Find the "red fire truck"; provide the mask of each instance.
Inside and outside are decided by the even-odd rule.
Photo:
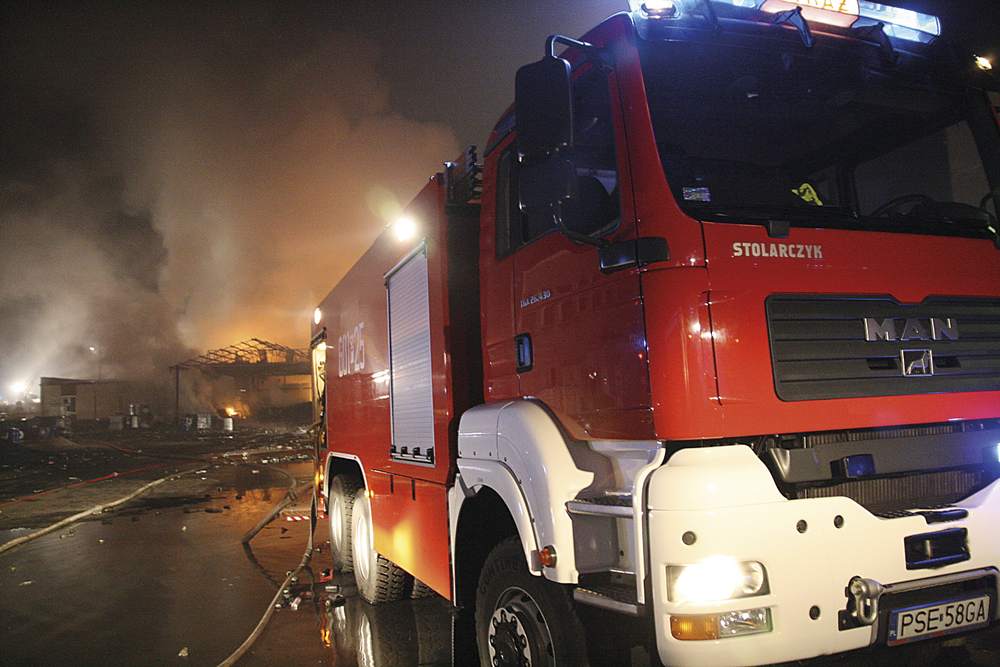
[[[989,62],[942,40],[942,19],[883,4],[853,0],[658,0],[611,17],[580,39],[550,36],[543,59],[518,71],[515,103],[496,123],[478,167],[471,151],[436,175],[315,310],[312,332],[326,432],[316,475],[328,509],[332,552],[340,569],[354,572],[362,597],[378,604],[430,589],[473,613],[482,665],[582,665],[588,660],[580,612],[587,605],[642,629],[665,664],[725,665],[781,662],[986,628],[997,620],[1000,548],[1000,261],[996,207],[1000,198],[1000,93]]]

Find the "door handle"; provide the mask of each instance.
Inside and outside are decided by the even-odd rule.
[[[531,370],[533,366],[533,354],[531,338],[529,334],[526,333],[515,336],[516,364],[516,372],[521,373],[526,372]]]

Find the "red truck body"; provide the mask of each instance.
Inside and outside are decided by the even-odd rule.
[[[446,210],[444,179],[440,174],[432,179],[406,209],[420,225],[420,242],[401,243],[388,228],[320,305],[325,316],[318,326],[326,330],[326,420],[330,449],[355,455],[364,472],[372,500],[375,548],[447,598],[451,596],[446,491],[454,476],[454,429],[457,415],[481,397],[480,378],[476,363],[469,363],[469,354],[479,354],[473,334],[477,328],[475,262],[477,223],[464,209],[450,215]],[[426,248],[428,263],[430,336],[434,435],[439,443],[433,465],[416,466],[391,459],[392,430],[390,412],[389,349],[385,276],[419,245]]]
[[[912,487],[891,485],[905,472],[941,483],[942,476],[963,471],[976,476],[936,493],[962,505],[970,530],[992,518],[996,474],[987,445],[1000,422],[1000,244],[983,233],[901,233],[886,225],[807,224],[693,215],[663,164],[673,148],[657,140],[642,43],[653,40],[636,25],[675,17],[673,2],[609,18],[566,52],[576,86],[603,67],[615,163],[597,174],[618,203],[616,223],[595,246],[552,227],[518,247],[507,248],[511,210],[528,207],[509,190],[513,164],[523,161],[512,106],[490,135],[481,170],[482,192],[455,192],[457,178],[473,178],[472,166],[449,163],[406,208],[417,233],[400,235],[390,225],[317,308],[312,345],[326,351],[324,449],[317,464],[325,496],[334,477],[352,478],[370,504],[373,548],[381,558],[458,605],[475,605],[479,570],[509,532],[519,536],[530,574],[581,589],[596,574],[631,587],[632,603],[577,589],[575,600],[651,619],[661,658],[708,665],[781,661],[864,646],[879,640],[843,593],[849,582],[835,579],[821,607],[834,624],[813,637],[809,604],[791,622],[788,609],[803,603],[802,571],[748,537],[696,539],[720,530],[735,535],[755,520],[774,546],[805,532],[817,512],[840,532],[848,516],[850,548],[830,534],[803,550],[846,550],[883,579],[897,581],[913,568],[896,557],[896,541],[921,526],[882,522],[879,502],[921,507]],[[740,613],[749,601],[729,600],[721,612],[710,604],[678,600],[667,572],[690,566],[696,551],[702,563],[736,555],[770,573],[773,601],[757,609],[761,636],[784,623],[785,635],[769,634],[736,657],[724,640],[681,636],[693,612]],[[794,22],[805,2],[790,2],[786,26],[772,29],[770,0],[746,21],[739,2],[718,1],[731,41],[767,39],[769,48],[794,52],[805,38]],[[984,451],[985,462],[968,458],[926,469],[878,451],[877,441],[891,437],[927,453],[930,439]],[[608,269],[599,251],[665,239],[664,255]],[[818,61],[857,40],[840,13],[816,49]],[[1000,141],[987,132],[980,149],[993,187],[999,186]],[[979,530],[979,548],[968,566],[999,567],[1000,545]],[[779,463],[827,443],[834,450],[808,473]],[[886,483],[881,492],[847,471],[854,464]],[[772,503],[775,517],[800,511],[811,521],[765,523]],[[411,346],[427,348],[428,368],[411,365]],[[416,325],[405,306],[413,299],[427,299]],[[859,544],[884,537],[868,562]],[[417,294],[393,278],[412,270]],[[947,576],[983,576],[952,564]],[[869,471],[857,447],[876,451]],[[611,63],[595,64],[594,53],[610,54]],[[696,498],[672,489],[701,489]],[[857,47],[877,53],[877,42]]]

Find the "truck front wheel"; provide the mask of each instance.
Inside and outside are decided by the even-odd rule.
[[[371,505],[366,489],[362,488],[356,492],[352,509],[351,524],[351,540],[354,574],[359,593],[364,599],[373,604],[398,601],[404,597],[408,577],[407,573],[375,550],[373,543],[373,526],[371,516]]]
[[[361,485],[355,478],[341,474],[336,476],[331,480],[327,502],[327,512],[329,524],[331,555],[334,567],[341,572],[351,572],[353,568],[353,558],[351,542],[352,518],[355,497]]]
[[[517,537],[504,540],[490,553],[480,574],[476,600],[476,629],[481,667],[580,667],[588,664],[583,629],[566,588],[543,577],[535,577],[527,570],[520,541]]]

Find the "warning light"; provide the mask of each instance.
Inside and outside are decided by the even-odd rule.
[[[671,18],[677,16],[678,12],[677,3],[673,0],[649,0],[642,3],[641,7],[644,13],[649,16],[655,18]]]

